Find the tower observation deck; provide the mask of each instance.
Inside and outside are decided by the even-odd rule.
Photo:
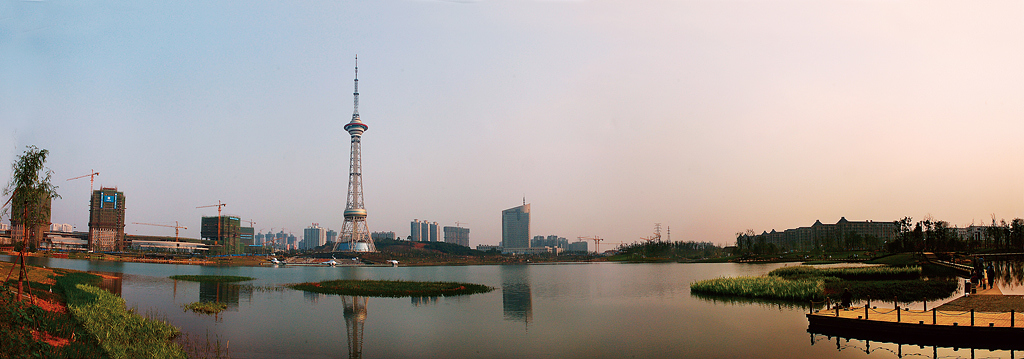
[[[334,246],[333,251],[375,252],[376,250],[366,223],[367,212],[364,206],[363,197],[363,190],[361,172],[361,136],[369,127],[361,121],[358,111],[359,98],[358,85],[358,57],[356,57],[354,88],[354,111],[350,122],[343,127],[351,135],[350,168],[347,202],[344,214],[344,223],[338,241]]]

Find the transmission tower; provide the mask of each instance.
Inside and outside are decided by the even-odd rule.
[[[366,221],[367,213],[364,206],[363,197],[363,190],[361,172],[361,136],[369,127],[361,121],[358,111],[359,96],[358,87],[358,57],[356,57],[354,88],[354,109],[351,121],[343,127],[351,135],[350,170],[346,208],[344,212],[344,221],[339,240],[335,244],[333,250],[337,251],[340,243],[346,243],[349,251],[360,252],[376,252],[375,247],[370,235]]]

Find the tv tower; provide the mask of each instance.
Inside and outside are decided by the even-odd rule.
[[[359,95],[358,90],[358,58],[356,55],[355,77],[354,84],[355,88],[354,95],[354,109],[351,121],[343,127],[351,135],[350,170],[347,200],[346,208],[344,212],[344,221],[339,240],[335,244],[333,251],[338,251],[340,243],[348,243],[347,251],[362,252],[376,252],[375,247],[370,235],[366,221],[367,213],[364,207],[363,198],[363,191],[361,173],[361,136],[369,127],[360,120],[358,112]]]

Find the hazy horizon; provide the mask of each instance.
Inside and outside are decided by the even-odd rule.
[[[351,119],[354,57],[359,55],[360,115],[369,128],[362,138],[364,194],[370,231],[393,231],[404,239],[413,218],[469,227],[471,246],[501,241],[501,211],[527,202],[532,204],[531,235],[600,236],[608,243],[633,242],[652,234],[655,222],[671,228],[673,240],[733,244],[736,232],[783,230],[823,222],[936,218],[961,227],[1024,216],[1024,141],[1024,4],[1017,2],[695,0],[666,2],[544,1],[221,2],[183,3],[0,1],[0,129],[0,179],[10,181],[10,165],[30,144],[51,151],[47,163],[62,199],[54,200],[52,222],[88,227],[88,179],[65,181],[97,170],[96,187],[116,187],[126,195],[126,222],[186,225],[181,236],[198,238],[200,217],[216,215],[216,209],[195,207],[225,202],[224,213],[255,221],[256,232],[284,229],[299,236],[312,222],[340,231],[347,187],[349,136],[341,127]],[[173,235],[173,229],[128,224],[128,234]]]

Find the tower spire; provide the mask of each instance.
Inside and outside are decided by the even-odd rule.
[[[354,89],[354,109],[353,113],[352,122],[360,121],[358,110],[359,101],[358,80],[358,55],[356,55],[355,60],[355,66]]]

